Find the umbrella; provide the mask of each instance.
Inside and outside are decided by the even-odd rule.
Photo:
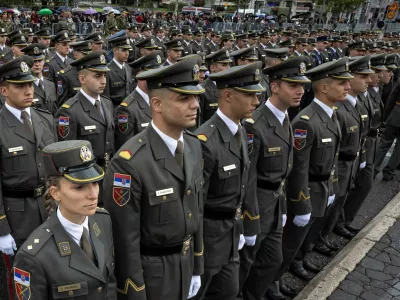
[[[109,6],[105,7],[104,6],[103,11],[108,11],[114,9],[111,7],[107,7]]]
[[[83,13],[85,10],[81,8],[74,8],[73,7],[72,12],[77,13]]]
[[[71,8],[66,6],[61,6],[57,8],[57,10],[62,11],[71,11]]]
[[[118,15],[119,13],[120,15],[120,11],[119,11],[115,9],[113,9],[114,14]]]
[[[51,15],[53,12],[49,9],[46,8],[44,9],[39,10],[38,14],[41,15]]]
[[[20,11],[23,12],[27,11],[31,11],[31,9],[27,8],[21,8]]]
[[[98,12],[92,8],[90,8],[88,9],[84,12],[84,14],[91,15],[95,14]]]

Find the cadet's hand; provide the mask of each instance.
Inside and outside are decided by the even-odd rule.
[[[257,236],[255,235],[253,236],[244,236],[245,241],[245,245],[248,246],[254,246],[256,242],[256,238]]]
[[[14,255],[14,250],[16,251],[17,249],[15,241],[11,234],[8,234],[4,236],[0,236],[0,251],[8,255]]]
[[[243,247],[245,243],[245,239],[243,234],[240,234],[239,242],[238,246],[238,250],[241,250]]]
[[[296,226],[300,227],[303,227],[307,225],[310,219],[311,215],[311,213],[304,215],[296,215],[294,219],[293,218],[293,222]]]
[[[285,227],[287,219],[287,215],[285,214],[283,214],[282,217],[282,227]]]
[[[196,296],[201,286],[201,280],[200,276],[196,275],[193,275],[191,281],[190,287],[189,290],[189,294],[187,298],[188,299],[192,298],[192,297]]]

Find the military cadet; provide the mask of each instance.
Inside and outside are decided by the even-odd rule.
[[[184,49],[182,45],[183,43],[183,39],[179,38],[168,41],[168,42],[165,43],[167,57],[163,65],[164,66],[172,65],[172,64],[176,63],[178,59],[182,57],[182,52]]]
[[[380,81],[380,89],[382,102],[385,107],[386,102],[392,91],[393,87],[393,82],[394,72],[392,71],[397,71],[396,59],[398,59],[395,57],[399,57],[398,54],[390,54],[386,56],[385,61],[385,65],[387,69],[382,71],[382,77]]]
[[[149,54],[154,51],[158,49],[158,47],[155,43],[155,42],[154,38],[149,37],[143,39],[136,44],[136,46],[139,50],[138,57],[144,56]]]
[[[370,60],[371,56],[363,56],[353,61],[349,64],[349,68],[354,77],[350,82],[351,88],[348,95],[356,96],[361,114],[362,124],[362,140],[365,140],[364,147],[360,156],[360,162],[353,185],[348,194],[348,201],[344,204],[343,212],[339,217],[336,227],[344,227],[353,234],[357,233],[360,229],[351,224],[353,221],[357,212],[367,197],[373,186],[374,162],[376,147],[376,136],[371,130],[371,125],[373,113],[373,107],[369,97],[365,95],[367,91],[370,80],[370,74],[375,73],[370,68]]]
[[[103,44],[105,43],[102,37],[99,33],[93,33],[85,38],[84,40],[86,41],[90,41],[91,43],[91,49],[93,52],[100,51],[103,49]]]
[[[10,46],[9,48],[6,44],[7,33],[5,29],[4,28],[0,28],[0,57],[4,56],[6,54],[10,51]]]
[[[205,44],[205,51],[208,56],[210,54],[216,52],[221,48],[218,45],[220,34],[217,32],[213,32],[215,31],[211,32],[211,40],[208,42],[205,41],[204,46]]]
[[[22,31],[23,34],[28,37],[28,44],[31,44],[33,42],[33,38],[35,35],[32,30],[32,28],[23,28]]]
[[[363,56],[365,53],[366,52],[365,43],[361,41],[357,41],[352,43],[351,42],[348,46],[349,50],[349,57],[358,56]]]
[[[54,37],[53,37],[52,41],[56,50],[53,58],[46,62],[45,66],[49,69],[47,74],[46,71],[44,75],[54,82],[57,82],[57,79],[59,71],[68,67],[74,60],[68,57],[69,51],[69,44],[71,41],[68,34],[68,31],[62,30]]]
[[[293,168],[288,178],[287,195],[287,208],[288,214],[284,237],[282,242],[283,262],[274,279],[279,280],[288,269],[298,251],[304,252],[302,245],[311,227],[315,226],[320,230],[326,214],[335,197],[334,176],[341,134],[335,113],[333,108],[334,104],[346,100],[346,95],[350,87],[348,81],[352,76],[348,73],[346,65],[348,58],[344,58],[320,65],[306,72],[306,76],[311,79],[315,96],[313,102],[298,114],[292,122],[294,141],[294,157]],[[304,269],[303,264],[304,253],[299,253],[297,258],[290,271],[296,271],[296,275],[302,274],[307,276],[308,272]],[[271,287],[268,296],[272,299],[285,299],[279,290],[279,285]],[[287,286],[281,283],[280,287],[282,291],[293,293],[294,291]]]
[[[152,115],[151,114],[150,100],[149,98],[147,84],[145,80],[138,80],[138,84],[134,91],[126,98],[121,103],[116,110],[115,115],[115,122],[116,126],[115,133],[115,148],[118,150],[127,141],[132,137],[144,130],[150,124]],[[130,64],[133,70],[134,77],[144,71],[161,67],[161,61],[162,51],[157,50],[150,54],[142,57]]]
[[[129,54],[129,50],[132,49],[129,40],[126,36],[122,36],[109,41],[112,45],[114,56],[112,61],[108,65],[110,71],[107,75],[107,86],[104,94],[108,96],[112,99],[113,105],[115,108],[130,94],[131,94],[134,88],[134,85],[132,77],[132,70],[127,63],[128,58]]]
[[[66,69],[60,70],[58,75],[57,82],[57,92],[58,98],[57,103],[58,107],[65,103],[68,99],[72,98],[79,90],[81,85],[78,76],[78,71],[75,66],[69,65]],[[85,41],[81,41],[69,44],[74,50],[74,55],[75,59],[79,59],[92,52],[92,42],[89,40]]]
[[[141,33],[144,39],[151,38],[153,37],[153,35],[151,26],[152,25],[144,24],[141,29]]]
[[[311,57],[313,61],[313,65],[316,66],[320,65],[329,61],[329,58],[326,52],[327,40],[327,36],[318,36],[316,40],[316,46],[311,54]]]
[[[186,56],[192,54],[193,52],[191,43],[193,38],[193,34],[189,26],[187,27],[182,28],[182,32],[183,40],[182,45],[183,47],[182,56]]]
[[[296,57],[305,55],[302,53],[304,53],[305,47],[309,46],[308,45],[307,38],[297,38],[295,42],[295,49],[292,55],[292,56]]]
[[[271,29],[270,31],[269,29],[269,40],[267,46],[267,48],[271,49],[278,48],[276,43],[277,41],[277,33],[275,29]]]
[[[256,94],[264,90],[260,83],[260,75],[261,61],[243,66],[236,66],[217,73],[210,74],[209,78],[216,82],[219,93],[218,101],[219,107],[217,111],[209,120],[196,130],[197,137],[202,143],[204,164],[203,168],[204,186],[203,238],[204,242],[204,271],[200,290],[195,299],[236,299],[239,291],[239,251],[245,243],[253,247],[255,243],[256,236],[259,232],[259,219],[258,206],[255,197],[249,197],[244,201],[248,189],[249,163],[245,133],[240,123],[241,119],[251,116],[258,104]],[[241,229],[242,225],[244,229],[242,234]]]
[[[256,49],[256,47],[252,46],[251,47],[245,48],[238,50],[233,51],[230,53],[230,57],[234,60],[234,64],[237,66],[253,63],[258,60]]]
[[[20,50],[28,45],[27,40],[28,40],[27,36],[26,36],[22,34],[14,34],[11,39],[10,37],[9,43],[11,47],[9,52],[6,53],[1,59],[2,63],[6,63],[16,58],[21,57],[24,53]]]
[[[261,232],[257,237],[256,246],[252,248],[245,246],[241,253],[240,280],[240,286],[242,289],[243,299],[248,300],[262,299],[267,291],[269,285],[273,283],[274,277],[282,262],[282,235],[286,220],[286,202],[284,185],[293,165],[293,135],[286,109],[292,106],[299,106],[301,98],[304,93],[304,83],[309,82],[308,78],[303,75],[306,70],[305,57],[297,57],[266,68],[262,71],[269,76],[272,94],[267,101],[263,104],[253,113],[251,118],[245,119],[245,126],[247,134],[247,143],[251,165],[249,173],[249,186],[245,200],[257,198],[260,214]]]
[[[279,43],[279,47],[282,48],[288,48],[289,52],[289,57],[293,57],[294,50],[295,48],[295,44],[292,39],[288,39],[284,41]]]
[[[198,55],[200,55],[202,59],[201,66],[200,64],[199,71],[199,82],[202,86],[203,85],[206,75],[207,72],[208,74],[208,69],[206,65],[205,64],[205,53],[198,53]]]
[[[200,28],[197,28],[193,33],[194,39],[191,44],[193,54],[197,54],[205,52],[205,50],[202,41],[203,32],[202,31]]]
[[[235,35],[236,40],[236,44],[232,49],[233,51],[245,48],[249,47],[248,46],[248,34],[246,33],[241,33],[243,34],[239,34]]]
[[[233,46],[235,42],[235,39],[232,33],[225,33],[221,36],[220,41],[220,48],[225,48],[230,51],[232,51]]]
[[[110,10],[107,15],[104,27],[105,29],[105,35],[108,36],[112,34],[110,28],[113,29],[111,28],[117,27],[117,23],[115,19],[115,15],[113,10]]]
[[[92,148],[88,141],[74,141],[56,142],[43,149],[44,164],[48,175],[48,190],[49,198],[58,203],[57,212],[51,215],[43,224],[36,228],[21,247],[16,256],[13,270],[16,299],[57,299],[61,298],[76,299],[84,297],[88,299],[117,299],[116,282],[114,274],[114,262],[111,220],[107,210],[97,208],[99,189],[98,181],[102,180],[104,172],[96,163]]]
[[[338,59],[344,56],[339,52],[338,51],[338,43],[340,39],[340,37],[338,36],[333,36],[329,38],[329,43],[330,41],[331,45],[327,50],[329,58],[330,61]]]
[[[215,83],[211,79],[207,78],[204,82],[203,86],[205,89],[205,93],[201,97],[201,102],[200,107],[202,115],[202,121],[205,122],[215,113],[218,108],[218,90]],[[209,68],[210,74],[220,72],[229,68],[232,62],[228,49],[223,48],[207,56],[206,57],[206,62]]]
[[[32,106],[38,108],[49,111],[54,115],[56,112],[58,107],[57,104],[57,97],[55,83],[51,81],[43,76],[43,69],[45,58],[45,45],[37,43],[38,44],[32,44],[22,49],[22,51],[33,59],[33,64],[34,65],[30,66],[32,74],[36,77],[34,84],[34,97],[32,101]]]
[[[162,49],[164,45],[165,40],[164,39],[164,27],[160,26],[162,27],[158,27],[155,31],[156,35],[155,40],[155,44],[160,48],[158,49]]]
[[[105,59],[105,51],[98,51],[87,55],[78,60],[70,64],[78,69],[78,75],[81,86],[80,91],[73,97],[67,100],[59,109],[56,115],[58,122],[58,132],[59,140],[87,140],[91,142],[97,162],[101,166],[106,169],[110,159],[114,151],[114,134],[113,109],[111,100],[101,95],[105,89],[107,72],[109,72]],[[100,192],[99,203],[102,203],[102,192]]]
[[[198,106],[197,96],[205,90],[198,84],[198,57],[190,56],[173,65],[143,72],[137,76],[138,80],[146,80],[152,109],[152,122],[144,131],[129,140],[117,153],[111,162],[105,176],[104,186],[106,205],[112,218],[115,244],[116,271],[118,299],[139,299],[154,300],[165,299],[184,300],[195,296],[201,284],[200,276],[203,272],[203,222],[202,218],[203,204],[203,190],[202,157],[200,143],[197,138],[185,129],[195,125]]]
[[[37,38],[37,42],[44,45],[45,47],[45,58],[46,60],[50,60],[52,57],[52,56],[54,53],[49,49],[51,40],[51,28],[42,28],[42,29],[36,32],[35,33],[35,34]]]
[[[141,38],[140,37],[138,34],[138,26],[135,24],[131,24],[127,29],[127,35],[129,36],[130,42],[133,45],[140,41]]]
[[[28,65],[33,65],[32,57],[22,56],[0,66],[0,90],[5,99],[5,105],[0,112],[1,129],[0,134],[0,142],[3,150],[1,156],[1,174],[2,189],[0,195],[0,251],[9,256],[4,256],[8,261],[14,253],[28,237],[34,229],[44,222],[48,217],[44,202],[43,195],[45,191],[46,173],[43,164],[42,150],[45,146],[57,141],[56,129],[54,125],[54,120],[52,115],[46,111],[31,108],[34,95],[33,83],[36,79],[32,75]],[[11,270],[8,269],[9,282],[12,278]],[[12,265],[10,261],[6,266]]]
[[[259,42],[258,47],[260,50],[264,50],[268,48],[267,46],[269,41],[269,30],[265,30],[261,32],[259,36],[260,37],[260,41]]]

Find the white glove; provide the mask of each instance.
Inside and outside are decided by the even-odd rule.
[[[328,207],[333,203],[335,199],[335,195],[330,196],[328,198],[327,207]]]
[[[296,215],[294,219],[293,218],[293,222],[296,226],[300,227],[303,227],[307,225],[310,219],[311,215],[311,213],[304,215]]]
[[[240,237],[238,246],[238,250],[241,250],[243,247],[245,243],[245,239],[243,234],[240,234]]]
[[[364,169],[366,166],[366,162],[362,162],[360,165],[360,169]]]
[[[287,215],[285,214],[283,214],[282,217],[282,227],[285,227],[287,219]]]
[[[254,246],[256,242],[256,239],[257,235],[253,235],[255,236],[244,236],[245,241],[245,245],[248,246]]]
[[[196,296],[201,286],[201,277],[198,275],[193,275],[191,281],[189,290],[189,294],[187,298],[188,299],[192,298],[192,297]]]
[[[16,251],[17,249],[15,241],[11,234],[8,234],[4,236],[0,236],[0,251],[7,255],[14,255],[14,250]]]

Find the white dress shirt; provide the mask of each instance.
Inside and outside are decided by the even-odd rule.
[[[100,101],[100,108],[102,116],[104,117],[104,112],[103,108],[101,104],[101,99],[99,94],[96,100],[95,98],[94,98],[90,96],[86,93],[85,93],[83,89],[80,89],[80,92],[90,101],[93,106],[95,105],[95,101],[98,100]]]
[[[118,61],[113,58],[113,60],[118,67],[122,70],[124,65],[119,63]]]
[[[331,108],[316,98],[315,97],[313,101],[317,103],[329,116],[331,118],[332,118],[333,112],[333,108]]]
[[[233,136],[235,136],[238,130],[238,124],[237,124],[230,119],[224,114],[222,112],[218,107],[216,114],[217,113],[218,115],[223,121],[227,126],[231,132]]]
[[[61,56],[57,51],[56,53],[60,59],[61,59],[63,63],[65,63],[66,57]]]
[[[283,123],[285,118],[286,112],[283,112],[275,107],[270,101],[269,98],[265,103],[265,105],[269,108],[279,121],[283,126]]]
[[[175,152],[177,147],[178,141],[170,137],[165,134],[159,129],[156,126],[153,121],[151,123],[153,128],[165,143],[172,154],[174,156],[175,156]],[[182,132],[179,140],[180,141],[184,144],[183,136]]]
[[[136,90],[143,98],[150,107],[149,99],[149,96],[137,86],[136,89]]]
[[[23,123],[23,119],[21,117],[21,113],[22,111],[11,106],[6,102],[5,105],[10,112],[22,123]],[[28,113],[29,116],[30,121],[31,120],[31,116],[30,107],[27,108],[23,110]]]
[[[347,94],[347,99],[351,104],[354,108],[355,107],[357,102],[356,98],[349,94]]]
[[[81,225],[73,223],[65,218],[62,214],[60,210],[61,209],[57,209],[57,216],[61,224],[67,232],[78,245],[80,248],[81,246],[81,238],[83,233],[83,229],[84,227],[88,230],[89,236],[90,239],[90,233],[88,223],[88,218],[86,215],[85,219]]]

